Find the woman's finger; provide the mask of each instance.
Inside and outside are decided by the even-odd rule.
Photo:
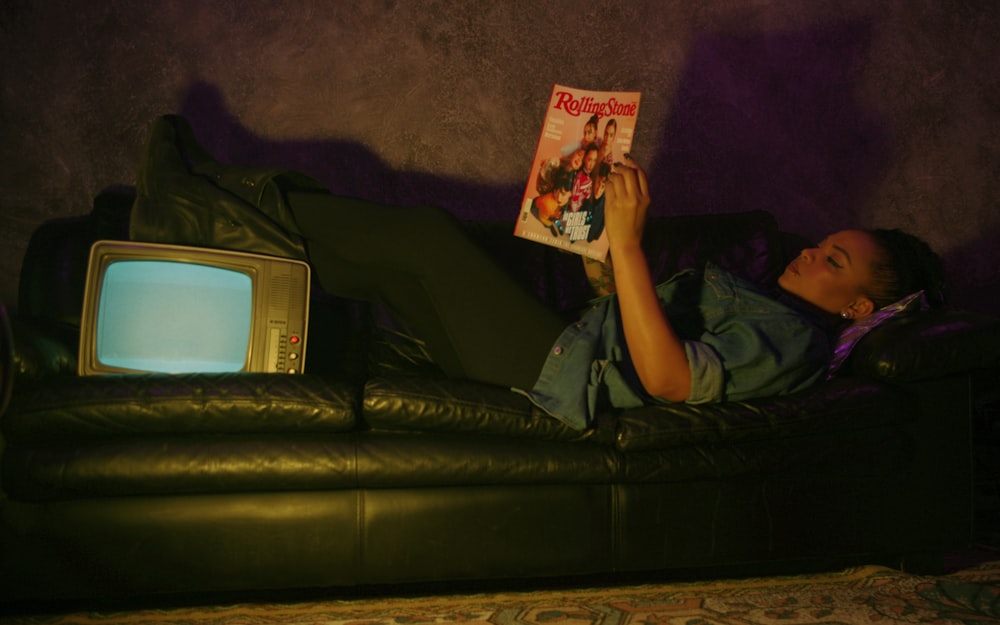
[[[632,167],[628,165],[616,162],[614,171],[612,175],[621,181],[620,191],[625,195],[634,197],[639,190],[639,184],[636,177],[636,170]]]
[[[641,166],[632,158],[630,154],[625,154],[625,160],[629,168],[634,171],[637,187],[640,194],[644,197],[648,196],[648,180],[645,172]]]
[[[623,172],[616,168],[609,177],[610,185],[608,190],[613,192],[613,198],[627,197],[628,189]]]

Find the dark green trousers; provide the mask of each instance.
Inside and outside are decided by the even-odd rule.
[[[321,193],[289,193],[288,200],[300,231],[305,237],[309,260],[322,287],[333,295],[383,303],[417,336],[426,342],[427,349],[447,375],[530,390],[552,345],[564,328],[567,321],[512,278],[507,271],[473,241],[455,218],[442,209],[391,206]]]

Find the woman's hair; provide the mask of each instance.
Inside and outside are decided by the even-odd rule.
[[[869,288],[868,295],[878,308],[891,304],[911,294],[923,290],[929,304],[933,307],[943,306],[947,297],[947,282],[943,261],[922,239],[897,229],[876,229],[867,231],[884,253],[884,258],[875,262],[872,267],[872,283]]]
[[[552,178],[552,183],[553,189],[568,191],[568,190],[572,190],[574,177],[572,172],[561,168],[556,170]]]

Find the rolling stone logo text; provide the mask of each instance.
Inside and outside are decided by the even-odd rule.
[[[631,117],[636,115],[638,103],[634,102],[630,103],[619,102],[613,97],[604,102],[595,101],[592,97],[574,98],[572,93],[560,91],[555,94],[554,109],[560,109],[575,117],[585,114],[595,114],[602,118],[610,116],[624,116]]]

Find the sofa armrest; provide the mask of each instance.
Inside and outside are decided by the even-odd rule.
[[[855,376],[895,382],[911,382],[1000,366],[1000,319],[991,315],[964,311],[934,310],[898,318],[872,331],[858,343],[848,362],[848,371]]]
[[[54,322],[28,321],[14,317],[10,321],[13,350],[13,373],[15,379],[35,379],[54,374],[77,374],[78,327]]]

